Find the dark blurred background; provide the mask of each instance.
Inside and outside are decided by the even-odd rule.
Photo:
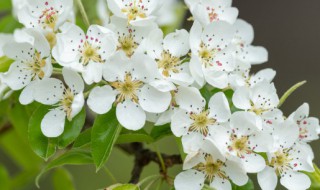
[[[239,9],[240,13],[239,17],[247,21],[252,24],[255,30],[255,39],[254,44],[265,46],[269,52],[269,62],[265,64],[253,67],[255,71],[269,67],[274,69],[278,72],[275,81],[276,87],[280,96],[295,83],[304,80],[309,82],[293,94],[286,102],[282,108],[285,114],[288,115],[305,102],[309,102],[311,109],[311,116],[320,117],[320,84],[320,4],[320,0],[309,0],[305,1],[297,0],[280,0],[276,1],[258,0],[234,0],[233,5]],[[76,184],[76,189],[83,190],[89,190],[104,187],[112,183],[109,177],[102,171],[96,174],[93,166],[83,166],[79,167],[69,167]],[[133,160],[134,159],[117,150],[111,156],[107,166],[112,171],[119,182],[128,182]],[[11,175],[15,174],[19,170],[12,161],[9,160],[4,153],[0,151],[0,163],[4,163],[8,168],[11,168]],[[168,138],[161,141],[160,151],[165,151],[173,153],[178,151],[174,148],[167,150],[168,145],[172,144],[171,147],[176,147],[174,140]],[[313,144],[315,155],[315,162],[320,166],[320,140]],[[150,165],[142,175],[146,176],[158,171],[157,165]],[[46,180],[41,183],[43,189],[50,189],[50,180]],[[179,165],[172,171],[173,176],[176,171],[180,170]],[[34,185],[30,185],[31,186],[24,189],[35,189]]]

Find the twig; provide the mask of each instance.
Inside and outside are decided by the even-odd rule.
[[[0,129],[0,135],[2,135],[7,132],[12,128],[12,125],[8,123],[6,124],[1,128]]]
[[[163,169],[161,165],[161,161],[158,156],[157,153],[148,149],[143,148],[143,144],[141,143],[132,143],[130,144],[124,144],[118,145],[119,148],[125,152],[131,155],[135,156],[134,166],[131,173],[131,178],[129,182],[130,183],[134,183],[134,184],[138,183],[142,172],[144,167],[148,165],[150,162],[154,162],[158,164],[160,169],[160,172],[166,180],[167,176],[166,171],[163,171]],[[182,164],[182,160],[180,155],[171,155],[163,154],[164,153],[160,154],[164,164],[165,168],[168,168],[173,166],[177,164]]]

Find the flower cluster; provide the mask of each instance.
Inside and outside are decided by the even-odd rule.
[[[104,26],[92,25],[85,31],[74,23],[73,0],[21,0],[15,5],[14,12],[18,20],[25,28],[16,30],[13,35],[1,35],[0,55],[14,60],[8,71],[0,74],[0,98],[7,98],[12,91],[21,91],[19,99],[22,104],[26,105],[35,101],[52,107],[41,122],[41,130],[46,137],[59,137],[63,132],[66,119],[70,121],[87,105],[95,114],[105,114],[115,107],[117,119],[122,126],[130,130],[138,130],[144,127],[147,121],[160,125],[171,123],[172,134],[182,139],[183,150],[186,154],[182,172],[175,177],[174,185],[177,190],[200,190],[206,184],[218,190],[231,190],[231,183],[241,186],[248,182],[247,173],[257,173],[258,181],[263,190],[276,189],[278,176],[282,185],[289,189],[307,189],[311,184],[310,180],[302,171],[310,172],[314,170],[312,162],[314,157],[312,149],[308,143],[318,139],[320,128],[318,119],[309,116],[309,107],[306,102],[287,118],[278,107],[280,102],[273,82],[276,72],[271,69],[265,69],[253,74],[249,71],[253,65],[267,62],[268,54],[265,48],[252,45],[254,34],[252,26],[244,20],[238,18],[238,10],[231,6],[233,0],[185,0],[194,21],[190,32],[184,29],[165,35],[159,26],[172,22],[174,1],[144,0],[98,0],[98,14]],[[201,93],[203,89],[210,92],[215,92],[212,97],[206,97]]]

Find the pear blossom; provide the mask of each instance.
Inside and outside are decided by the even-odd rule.
[[[13,90],[23,90],[20,96],[20,102],[23,104],[28,104],[30,100],[28,96],[32,86],[38,81],[42,80],[51,76],[53,68],[51,62],[50,48],[49,44],[45,38],[41,33],[36,30],[32,29],[25,29],[24,32],[32,37],[33,43],[22,42],[24,43],[12,42],[8,43],[4,45],[3,51],[6,56],[14,60],[9,69],[6,73],[1,73],[0,77],[2,82],[8,86]]]
[[[0,57],[5,56],[4,51],[4,46],[8,43],[10,43],[14,41],[14,38],[12,34],[0,33]]]
[[[309,153],[309,148],[302,144],[296,142],[299,137],[299,129],[297,125],[292,120],[287,120],[275,128],[273,135],[275,142],[271,151],[267,154],[268,158],[268,166],[262,171],[258,173],[258,180],[260,187],[264,190],[271,190],[276,188],[277,182],[277,178],[280,177],[280,183],[285,187],[290,190],[299,189],[308,189],[311,184],[309,177],[300,171],[314,172],[312,160],[314,156]]]
[[[163,33],[161,30],[157,30],[150,35],[146,43],[147,48],[148,46],[147,52],[149,56],[157,61],[159,71],[163,77],[168,83],[168,89],[171,91],[174,84],[186,86],[190,85],[194,82],[189,70],[189,63],[184,61],[183,57],[185,57],[189,51],[190,47],[188,42],[189,36],[188,32],[185,30],[178,30],[173,33],[169,34],[163,39]]]
[[[241,19],[237,19],[233,26],[235,31],[235,34],[233,39],[232,42],[236,47],[235,55],[240,62],[245,62],[251,64],[260,64],[266,62],[268,59],[268,54],[267,50],[263,47],[259,46],[255,46],[251,45],[253,41],[254,37],[254,31],[252,26],[247,22]]]
[[[98,0],[96,5],[98,17],[99,17],[101,24],[101,25],[106,27],[110,22],[111,13],[107,5],[107,4],[106,0]]]
[[[227,158],[234,159],[238,159],[242,164],[245,169],[247,173],[256,173],[261,171],[266,167],[265,160],[261,155],[257,154],[257,152],[268,152],[272,149],[273,140],[272,136],[268,133],[264,133],[261,131],[262,125],[261,121],[254,113],[248,112],[239,111],[232,114],[230,121],[230,126],[220,126],[211,129],[208,138],[212,139],[226,156]]]
[[[234,106],[240,109],[255,113],[257,115],[261,118],[263,122],[263,126],[262,130],[272,131],[274,124],[283,122],[283,116],[282,111],[277,108],[279,102],[279,98],[276,91],[274,84],[269,82],[265,80],[250,88],[245,87],[241,87],[235,90],[232,99]]]
[[[228,73],[234,70],[235,63],[234,58],[232,54],[234,47],[230,44],[234,34],[233,29],[231,25],[225,22],[221,21],[217,21],[212,23],[208,25],[203,29],[199,22],[194,22],[190,32],[190,44],[192,53],[190,63],[190,71],[197,84],[201,87],[207,82],[213,86],[219,88],[224,88],[228,87],[229,83],[228,77]]]
[[[241,165],[236,161],[226,159],[221,153],[217,146],[213,142],[209,140],[204,140],[203,144],[199,150],[196,154],[189,154],[185,160],[183,166],[184,171],[177,175],[174,182],[175,189],[180,190],[201,190],[205,183],[205,181],[208,181],[210,186],[211,187],[218,190],[230,190],[232,189],[230,181],[239,186],[245,185],[248,181],[248,177],[245,171]]]
[[[308,103],[304,103],[293,113],[289,116],[289,119],[293,119],[297,124],[299,127],[299,140],[305,142],[310,142],[319,139],[319,137],[318,135],[320,131],[319,121],[317,118],[313,117],[309,117],[309,105]]]
[[[178,8],[180,8],[181,5],[178,0],[163,0],[162,6],[161,7],[155,14],[157,18],[156,21],[159,26],[166,26],[174,24],[177,20],[176,12]]]
[[[115,32],[117,36],[117,49],[118,51],[122,51],[129,57],[130,57],[136,52],[144,53],[145,52],[147,48],[145,44],[146,39],[149,34],[153,34],[156,29],[157,31],[158,27],[155,23],[145,26],[139,26],[127,25],[127,23],[126,19],[121,18],[114,16],[113,15],[110,19],[111,23],[108,26],[111,30]]]
[[[17,13],[19,21],[27,28],[38,28],[44,30],[57,31],[59,27],[63,25],[67,21],[73,20],[73,0],[52,0],[44,1],[30,0],[26,0],[25,6],[21,7]]]
[[[52,78],[45,79],[39,82],[33,92],[33,97],[36,101],[41,103],[45,105],[50,105],[55,106],[44,117],[41,122],[41,130],[44,135],[48,137],[57,137],[61,135],[64,130],[65,120],[67,119],[70,121],[81,111],[84,105],[84,97],[83,93],[84,87],[84,82],[79,74],[65,67],[62,72],[64,80],[68,87],[64,86],[63,82],[58,79]]]
[[[161,1],[155,0],[128,0],[124,1],[116,0],[107,0],[109,9],[110,9],[112,13],[118,17],[124,18],[126,19],[128,24],[136,26],[145,26],[153,23],[156,19],[155,13],[161,6]]]
[[[101,81],[104,68],[107,61],[115,52],[117,43],[115,35],[112,31],[106,28],[96,25],[90,26],[86,35],[79,27],[73,24],[66,23],[61,29],[62,33],[57,34],[57,45],[53,49],[52,54],[56,61],[61,65],[82,73],[83,78],[87,84],[97,83]]]
[[[171,127],[173,134],[179,137],[185,135],[189,132],[196,132],[202,134],[203,136],[207,136],[211,129],[215,127],[228,121],[231,115],[229,104],[227,99],[223,93],[219,92],[212,96],[210,100],[208,105],[209,109],[205,109],[205,101],[202,97],[198,99],[196,95],[199,91],[191,92],[184,91],[176,96],[183,95],[185,100],[176,101],[180,107],[180,110],[176,111],[174,115],[172,116]]]
[[[238,9],[234,7],[231,7],[232,1],[233,0],[185,0],[186,4],[190,7],[190,10],[195,20],[199,21],[204,26],[217,21],[225,21],[231,23],[229,24],[233,24],[237,18],[238,14]]]
[[[121,125],[130,130],[139,130],[144,126],[146,119],[146,112],[155,113],[161,113],[167,110],[171,101],[171,96],[170,92],[161,92],[150,84],[157,80],[157,71],[156,62],[146,55],[142,54],[136,53],[129,59],[124,55],[119,53],[106,65],[110,68],[104,71],[104,78],[109,84],[99,87],[95,87],[91,92],[88,99],[88,106],[95,112],[99,114],[107,113],[112,107],[114,103],[116,106],[116,116]]]

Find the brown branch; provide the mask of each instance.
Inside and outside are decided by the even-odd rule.
[[[134,183],[134,184],[138,183],[142,172],[144,167],[148,165],[151,161],[157,163],[160,169],[160,173],[164,176],[165,180],[167,177],[166,171],[163,171],[161,166],[161,162],[156,152],[143,148],[143,144],[141,143],[132,143],[130,144],[126,144],[118,145],[118,147],[128,154],[133,155],[135,156],[134,165],[134,166],[131,173],[131,178],[129,182],[130,183]],[[168,168],[173,166],[177,164],[182,164],[182,160],[180,155],[173,155],[161,154],[161,158],[162,157],[164,162],[165,168]]]
[[[12,125],[8,123],[6,124],[2,127],[0,129],[0,135],[2,135],[9,131],[12,127]]]

